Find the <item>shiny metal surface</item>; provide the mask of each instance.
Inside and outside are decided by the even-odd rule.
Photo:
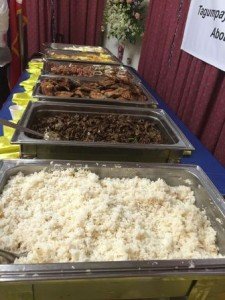
[[[90,282],[90,279],[106,278],[118,278],[124,289],[123,282],[134,277],[133,284],[147,280],[155,278],[155,284],[171,283],[175,280],[177,285],[177,292],[183,283],[186,287],[186,293],[191,281],[203,276],[210,276],[221,275],[225,270],[225,258],[217,259],[167,260],[131,261],[109,262],[62,263],[50,264],[22,265],[0,265],[0,282],[15,281],[30,281],[35,282],[41,280],[66,280],[84,279]],[[217,241],[221,254],[225,255],[225,204],[222,197],[209,179],[205,174],[200,167],[191,165],[151,164],[119,163],[68,161],[30,160],[8,160],[0,162],[0,191],[2,191],[9,178],[19,172],[27,174],[44,169],[61,168],[76,167],[74,168],[87,167],[101,177],[99,178],[107,177],[130,178],[136,176],[147,178],[154,180],[161,178],[165,180],[170,186],[185,185],[190,186],[195,193],[196,201],[196,206],[205,211],[207,216],[211,222],[212,226],[217,232]],[[151,295],[159,293],[152,285]],[[173,294],[176,290],[173,284]],[[143,293],[146,294],[146,287]]]
[[[47,47],[44,51],[44,58],[48,60],[54,60],[67,61],[80,62],[85,63],[85,62],[89,63],[98,64],[117,65],[122,65],[121,61],[107,49],[104,49],[107,51],[102,53],[101,52],[97,52],[93,51],[92,52],[88,51],[80,51],[56,49],[47,49]],[[59,58],[53,57],[49,54],[52,52],[60,54],[84,54],[95,54],[99,55],[102,54],[106,54],[110,56],[110,61],[102,61],[86,60],[82,60],[71,58],[69,56],[66,58]]]
[[[89,52],[108,53],[112,54],[111,53],[108,49],[100,46],[93,46],[81,45],[73,44],[55,43],[44,43],[43,45],[44,49],[62,50],[71,51],[79,51],[84,52],[82,51]]]
[[[65,98],[54,96],[49,96],[43,95],[40,88],[40,84],[42,80],[50,78],[68,78],[73,81],[86,82],[94,81],[96,82],[100,81],[98,76],[87,78],[82,77],[82,78],[71,76],[48,75],[41,75],[38,80],[34,88],[32,96],[40,99],[43,100],[58,102],[63,103],[68,102],[72,103],[95,104],[108,105],[129,106],[144,107],[155,108],[159,105],[157,101],[148,91],[138,78],[136,77],[133,78],[133,83],[139,87],[143,92],[145,95],[147,99],[147,101],[143,102],[136,100],[138,101],[128,101],[112,99],[107,98],[99,100],[98,99],[82,98],[71,97]]]
[[[131,299],[144,300],[186,300],[186,298],[174,298],[166,297],[166,295],[173,297],[184,296],[188,291],[191,285],[191,280],[184,280],[184,278],[174,278],[172,279],[147,277],[141,278],[139,277],[125,278],[90,278],[80,279],[72,278],[67,280],[63,279],[38,281],[6,282],[0,283],[0,300],[80,300],[127,300]]]
[[[71,104],[68,103],[62,104],[51,102],[30,102],[20,121],[20,125],[28,128],[35,122],[37,115],[51,115],[60,112],[66,112],[71,114],[75,113],[116,114],[124,114],[149,119],[155,122],[155,123],[168,143],[162,144],[135,144],[96,142],[64,141],[55,141],[30,138],[25,134],[16,130],[12,138],[11,143],[20,144],[22,157],[30,158],[71,159],[93,160],[122,161],[168,162],[177,161],[182,157],[184,152],[190,154],[194,148],[172,120],[163,110],[157,109],[140,109],[110,106]]]

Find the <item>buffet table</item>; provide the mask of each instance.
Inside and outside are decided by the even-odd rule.
[[[189,156],[182,158],[181,163],[188,164],[195,164],[200,166],[206,173],[221,193],[221,194],[225,195],[225,169],[217,160],[202,144],[195,135],[191,133],[181,120],[172,112],[162,99],[157,95],[155,91],[150,88],[147,83],[142,80],[142,82],[145,86],[152,94],[156,98],[159,103],[159,107],[165,110],[182,131],[186,136],[195,148],[195,151]],[[9,110],[9,106],[12,105],[12,100],[13,94],[23,92],[25,89],[18,84],[23,81],[29,78],[29,73],[24,72],[20,78],[17,85],[13,89],[10,95],[0,111],[0,117],[7,119],[10,119],[11,117]],[[2,128],[0,128],[0,135],[2,135]],[[132,71],[137,74],[134,69]]]
[[[23,206],[26,207],[26,201],[28,201],[31,210],[37,206],[43,208],[41,214],[43,218],[47,217],[47,219],[39,219],[37,227],[31,225],[36,223],[36,213],[31,215],[31,219],[26,223],[34,229],[29,236],[35,237],[43,235],[44,244],[40,246],[39,250],[43,248],[45,253],[46,249],[45,245],[48,245],[48,238],[45,236],[46,230],[41,233],[39,224],[43,220],[44,224],[49,224],[49,203],[52,204],[56,203],[55,207],[57,212],[61,210],[56,201],[60,201],[60,206],[64,198],[65,203],[61,206],[64,210],[67,204],[69,208],[67,212],[74,211],[66,197],[75,197],[79,199],[81,209],[83,204],[83,196],[87,191],[83,187],[89,186],[88,190],[92,191],[91,181],[95,189],[96,181],[95,174],[99,175],[107,180],[106,188],[109,184],[108,190],[111,191],[112,186],[110,180],[108,183],[108,170],[110,170],[110,178],[122,178],[121,182],[126,178],[138,176],[145,179],[147,178],[155,182],[159,177],[172,186],[170,196],[168,187],[163,183],[159,180],[156,186],[149,190],[145,186],[137,184],[132,184],[132,188],[128,185],[115,188],[115,194],[118,189],[119,198],[113,200],[113,205],[103,206],[103,210],[99,209],[102,203],[102,198],[99,198],[101,203],[96,205],[96,212],[92,209],[93,214],[101,225],[103,223],[99,221],[103,215],[106,228],[111,228],[107,231],[112,233],[112,238],[108,239],[116,250],[111,250],[117,254],[117,243],[113,241],[114,235],[111,224],[107,220],[113,216],[113,211],[109,211],[111,206],[114,210],[114,205],[118,199],[121,201],[120,189],[126,191],[132,190],[132,197],[133,204],[139,206],[131,207],[131,213],[126,214],[131,217],[131,226],[129,228],[132,244],[135,239],[133,233],[136,232],[136,227],[131,227],[136,224],[133,220],[133,212],[136,207],[141,211],[140,203],[142,203],[144,214],[147,210],[148,221],[145,216],[140,224],[148,223],[148,228],[154,217],[151,217],[151,212],[160,211],[164,208],[166,209],[162,214],[162,220],[170,220],[172,221],[164,224],[165,228],[175,225],[175,233],[184,226],[185,235],[189,237],[189,232],[198,232],[198,240],[207,243],[204,245],[206,252],[211,254],[213,259],[201,259],[204,256],[196,256],[201,258],[199,259],[165,259],[159,259],[147,261],[139,256],[137,260],[130,259],[122,261],[115,256],[114,261],[108,261],[109,259],[103,257],[102,261],[95,261],[95,258],[89,261],[83,260],[78,264],[79,259],[76,251],[68,255],[72,259],[65,264],[59,263],[59,261],[67,261],[66,253],[71,249],[67,245],[65,252],[61,251],[65,245],[58,244],[54,251],[53,258],[47,254],[46,258],[47,264],[44,261],[40,251],[34,252],[34,256],[29,262],[29,258],[20,257],[22,264],[14,264],[4,265],[0,270],[0,299],[10,300],[8,290],[16,291],[11,293],[13,298],[20,297],[25,294],[30,299],[47,299],[60,299],[66,299],[76,295],[77,299],[135,299],[146,298],[169,299],[168,297],[184,297],[178,299],[202,299],[203,293],[205,298],[210,294],[208,299],[215,299],[211,297],[220,294],[223,300],[224,290],[224,274],[225,270],[224,249],[225,242],[224,235],[224,229],[225,225],[224,216],[225,209],[224,202],[222,198],[202,171],[196,167],[186,165],[198,165],[202,168],[218,189],[221,194],[225,195],[225,169],[216,159],[186,127],[164,102],[140,77],[135,70],[131,69],[132,73],[137,75],[141,82],[159,104],[159,108],[166,111],[171,124],[176,127],[181,136],[185,135],[190,142],[195,147],[195,151],[189,156],[183,157],[180,165],[160,164],[156,164],[150,167],[140,164],[142,156],[134,154],[135,160],[129,160],[132,162],[138,162],[139,168],[133,167],[130,169],[129,163],[123,163],[123,165],[114,165],[115,156],[111,159],[111,163],[106,160],[101,163],[100,160],[104,161],[103,156],[107,150],[100,151],[98,156],[94,156],[94,146],[90,152],[89,159],[83,160],[85,165],[74,161],[69,164],[66,160],[59,163],[67,167],[74,165],[75,169],[86,166],[86,161],[91,160],[98,162],[87,163],[90,170],[94,170],[94,176],[87,173],[82,180],[70,173],[61,173],[56,169],[58,181],[51,183],[52,173],[50,177],[50,182],[42,187],[36,186],[37,179],[35,171],[48,169],[50,161],[42,160],[47,158],[48,153],[52,154],[54,147],[53,143],[54,139],[42,138],[46,144],[44,145],[53,145],[50,152],[47,151],[51,148],[42,147],[42,153],[37,151],[38,145],[36,141],[34,154],[29,147],[28,156],[23,156],[23,146],[21,142],[21,149],[18,144],[10,145],[11,137],[13,132],[4,127],[4,134],[1,138],[0,159],[17,158],[20,156],[27,159],[11,160],[6,160],[1,164],[0,183],[6,182],[13,179],[12,175],[16,174],[20,171],[24,174],[33,174],[32,185],[30,179],[30,175],[27,182],[26,176],[20,181],[21,193],[24,193],[24,187],[28,187],[29,193],[20,195],[17,189],[19,183],[14,184],[11,182],[10,192],[3,194],[3,202],[8,203],[15,199],[14,195],[21,200],[21,206],[14,202],[15,208],[11,209],[15,215],[15,217],[6,211],[5,217],[10,216],[6,221],[16,220],[15,227],[19,229],[19,222],[17,222],[17,215],[23,215]],[[44,111],[46,106],[49,112],[56,114],[57,110],[57,103],[45,102],[39,102],[31,96],[34,85],[36,85],[35,90],[37,96],[37,79],[42,70],[46,71],[45,66],[41,61],[30,61],[28,71],[24,72],[20,78],[18,83],[13,89],[5,104],[0,111],[0,117],[6,119],[11,119],[9,108],[14,103],[22,107],[21,112],[26,108],[26,111],[21,120],[21,124],[40,133],[45,134],[46,132],[40,132],[36,128],[32,128],[32,123],[27,123],[30,125],[23,124],[23,119],[31,112],[31,107],[36,108],[35,112],[35,116]],[[184,212],[193,212],[193,203],[185,203],[191,199],[193,191],[196,198],[195,216],[187,214],[187,225],[183,223],[182,205],[178,202],[177,211],[174,205],[170,211],[164,202],[172,197],[175,202],[177,196],[181,201],[184,193],[185,199],[184,204],[188,204],[188,211],[186,205]],[[85,110],[86,115],[90,112],[87,107],[84,108],[83,101],[90,100],[92,97],[86,98],[82,94],[80,101],[75,104],[68,103],[60,104],[61,108],[64,113],[69,111],[71,116],[75,111],[78,115]],[[155,249],[155,253],[159,253],[163,247],[163,251],[166,247],[168,252],[173,254],[175,258],[174,249],[169,242],[168,237],[169,230],[163,233],[163,241],[154,245],[159,246],[159,251]],[[68,231],[63,230],[65,235],[70,236],[70,228],[75,228],[79,229],[80,225],[71,227],[68,222],[75,222],[73,219],[63,213],[62,223],[64,228],[69,227]],[[139,112],[144,120],[150,118],[151,112],[139,107],[131,108],[131,113],[137,116]],[[124,108],[120,109],[110,106],[108,115],[113,115],[120,114],[126,117],[129,116],[129,110]],[[74,150],[70,144],[66,147],[59,149],[63,159],[67,158],[66,152],[74,154]],[[184,240],[184,244],[187,250],[192,252],[191,248],[195,248],[196,239],[192,240]],[[64,93],[63,97],[65,96],[65,88],[61,91],[57,89],[54,95],[50,89],[51,93],[41,94],[45,95],[44,100],[48,96],[62,97],[62,94],[56,93]],[[80,188],[82,191],[81,196],[77,197],[77,194],[71,194],[70,189],[74,190],[74,185],[81,184]],[[72,123],[71,128],[76,129],[80,126],[80,132],[84,132],[85,126],[76,119],[76,124]],[[97,112],[97,107],[93,106],[90,109],[92,114],[96,111],[100,116],[104,115],[104,106]],[[210,225],[204,215],[205,212],[218,235],[216,241]],[[182,186],[191,184],[191,188],[188,199]],[[124,159],[127,162],[129,157],[128,152],[133,147],[126,145]],[[146,208],[144,200],[139,203],[139,194],[146,194],[143,199],[147,200],[149,212]],[[180,157],[172,156],[170,160],[168,159],[162,162],[178,162]],[[174,134],[172,140],[171,144],[177,147],[179,139]],[[168,139],[162,139],[157,143],[161,146],[169,144]],[[78,155],[72,158],[82,160],[81,146],[77,151]],[[129,130],[121,130],[114,118],[111,124],[116,124],[114,127],[119,128],[120,132],[129,132]],[[155,197],[164,201],[149,205],[151,198],[155,201]],[[216,242],[223,256],[221,257],[217,255],[218,249],[213,247]],[[162,187],[164,197],[162,199],[156,195]],[[20,226],[25,230],[24,233],[19,232],[21,236],[26,236],[27,225]],[[97,82],[103,86],[104,94],[109,84],[105,83]],[[46,193],[46,186],[48,191],[52,191],[52,197],[45,197]],[[13,113],[13,122],[17,122],[21,115],[15,116]],[[159,146],[155,151],[157,159],[161,150]],[[138,127],[139,131],[146,137],[143,127]],[[147,141],[143,147],[146,150],[151,142]],[[88,253],[86,243],[83,251],[81,248],[81,252]],[[142,231],[140,231],[141,235],[136,236],[136,241],[142,238]],[[129,122],[136,129],[134,119]],[[123,230],[125,228],[123,223],[117,227]],[[50,215],[56,216],[55,210],[51,210]],[[102,98],[93,97],[102,104]],[[57,122],[60,120],[60,115],[54,116]],[[64,191],[62,188],[62,177],[67,183],[63,185]],[[202,235],[202,228],[207,229],[206,234]],[[136,221],[143,217],[135,214]],[[54,230],[52,228],[50,231],[60,230],[57,224]],[[92,229],[95,223],[90,226],[90,233],[88,235],[92,234]],[[92,123],[88,132],[89,136],[93,127]],[[57,145],[66,141],[58,139]],[[101,132],[110,132],[107,126],[107,131],[101,128]],[[133,186],[139,186],[139,190],[134,190]],[[174,183],[177,187],[176,193],[174,193]],[[38,117],[34,123],[40,124]],[[107,124],[106,119],[99,124]],[[27,135],[29,141],[32,140],[32,136]],[[180,239],[180,235],[175,234],[175,238]],[[88,140],[83,140],[86,142],[85,147],[88,147]],[[2,129],[0,126],[0,137],[3,133]],[[164,131],[170,136],[170,130]],[[18,134],[17,131],[12,140],[13,141]],[[4,244],[5,235],[2,240],[0,235],[0,239]],[[150,248],[154,243],[150,242],[148,244]],[[133,142],[136,132],[131,137]],[[76,141],[83,141],[79,136]],[[110,97],[107,95],[105,99],[108,101]],[[51,202],[43,202],[44,198]],[[6,234],[8,240],[11,233]],[[12,238],[18,241],[17,237],[12,236]],[[49,88],[47,80],[45,87]],[[17,249],[22,249],[20,243]],[[149,152],[145,155],[149,159]],[[57,239],[64,243],[64,239]],[[98,248],[92,245],[93,250]],[[128,208],[126,201],[124,207]],[[103,234],[103,239],[105,242],[105,234]],[[157,119],[154,114],[152,119]],[[138,195],[136,200],[133,195]],[[79,240],[78,245],[83,245]],[[74,87],[80,87],[80,85],[74,85]],[[171,211],[171,217],[167,214]],[[190,249],[185,245],[191,245]],[[38,197],[34,196],[37,191]],[[58,197],[59,191],[62,196]],[[57,247],[61,250],[56,252]],[[202,253],[200,248],[198,254]],[[33,66],[38,63],[40,66]],[[162,251],[161,256],[165,257],[163,253]],[[93,91],[89,86],[89,91]],[[123,99],[133,99],[128,97]],[[29,102],[32,98],[34,102]],[[65,124],[61,119],[61,124]],[[107,143],[107,139],[102,141]],[[194,149],[191,147],[190,153]],[[30,201],[34,201],[32,206]],[[76,220],[80,222],[76,215]],[[161,233],[160,226],[158,232]],[[184,234],[181,229],[180,234]],[[54,254],[59,254],[59,258]],[[98,243],[102,246],[103,242]],[[68,89],[66,92],[72,92]],[[153,227],[156,227],[153,221]],[[6,239],[6,248],[8,242]],[[216,259],[213,258],[216,253]],[[157,110],[152,109],[155,113]],[[178,228],[179,224],[183,225]],[[119,153],[123,152],[119,149]],[[155,158],[151,161],[155,162]],[[181,219],[177,219],[178,215]],[[107,249],[115,249],[110,247]],[[37,253],[36,260],[34,258]],[[53,156],[48,156],[52,159]],[[75,236],[72,236],[73,241]],[[169,153],[173,151],[166,151]],[[81,242],[83,238],[81,235]],[[16,288],[14,290],[14,283]],[[124,111],[128,112],[127,115]],[[54,188],[50,185],[53,184]],[[56,193],[57,197],[53,194]],[[112,141],[115,141],[113,137]],[[54,167],[57,167],[57,163]]]

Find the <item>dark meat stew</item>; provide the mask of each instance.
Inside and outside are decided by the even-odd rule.
[[[112,114],[107,114],[69,113],[59,112],[52,116],[36,116],[36,122],[30,127],[33,129],[46,135],[48,139],[56,140],[69,141],[99,142],[118,143],[153,144],[162,144],[167,142],[161,131],[155,121],[143,117],[143,118],[128,115]]]

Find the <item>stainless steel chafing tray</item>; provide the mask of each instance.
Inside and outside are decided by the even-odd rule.
[[[44,140],[32,138],[17,130],[15,132],[11,142],[16,144],[20,144],[22,157],[29,158],[71,159],[94,160],[125,161],[167,162],[177,162],[181,158],[183,154],[190,154],[194,149],[190,143],[169,116],[163,110],[155,109],[141,109],[107,106],[101,106],[74,104],[63,104],[48,102],[30,102],[20,121],[20,125],[30,128],[32,124],[36,122],[36,117],[41,116],[54,115],[61,112],[66,112],[72,114],[76,113],[101,114],[123,114],[148,119],[153,121],[161,132],[166,141],[166,144],[144,144],[93,142],[69,141],[60,141]]]
[[[44,43],[43,45],[44,49],[62,50],[71,51],[89,52],[106,53],[111,53],[107,48],[99,46],[95,46],[81,45],[73,44],[55,43]]]
[[[122,287],[125,292],[129,286],[130,291],[136,288],[140,289],[138,297],[124,298],[111,297],[106,297],[105,290],[101,290],[105,296],[99,298],[91,294],[85,299],[135,299],[148,298],[162,295],[161,288],[165,297],[170,290],[170,296],[183,296],[187,293],[191,286],[192,280],[196,280],[203,276],[208,276],[218,274],[225,270],[225,259],[193,259],[191,260],[160,260],[138,261],[67,263],[44,264],[32,265],[0,265],[0,282],[15,281],[31,281],[35,283],[40,280],[52,281],[54,279],[61,281],[68,279],[72,280],[83,279],[87,281],[102,278],[102,284],[108,278],[115,283],[113,278],[117,278],[118,294]],[[64,168],[73,167],[78,168],[87,167],[102,178],[107,177],[116,178],[130,178],[137,176],[154,180],[161,178],[167,182],[171,186],[183,185],[190,186],[194,192],[196,200],[196,206],[205,211],[207,216],[217,233],[217,243],[220,249],[221,254],[225,255],[225,205],[222,197],[202,170],[197,166],[186,165],[154,164],[144,164],[126,163],[118,164],[103,162],[92,162],[58,161],[52,162],[48,160],[9,160],[0,162],[0,194],[10,177],[20,172],[28,174],[45,169],[50,170],[53,168]],[[144,288],[136,283],[148,283],[149,289]],[[135,278],[127,282],[125,278]],[[155,290],[156,285],[160,288]]]
[[[88,77],[86,76],[70,75],[58,74],[54,74],[51,70],[52,63],[55,66],[66,66],[71,67],[75,66],[82,67],[92,67],[94,72],[94,73],[91,77],[95,76],[99,76],[99,78],[106,75],[106,74],[110,74],[113,72],[121,74],[127,74],[132,78],[139,82],[141,81],[139,77],[133,72],[132,73],[131,68],[128,67],[123,65],[117,65],[97,64],[78,62],[60,61],[56,60],[44,60],[44,63],[42,73],[44,75],[66,76],[77,77],[75,78],[84,77]]]
[[[148,101],[138,101],[138,99],[135,101],[131,101],[119,99],[107,98],[101,100],[97,99],[85,98],[71,97],[65,98],[67,97],[49,96],[44,95],[41,91],[41,87],[40,85],[42,80],[47,79],[51,79],[68,78],[74,82],[78,81],[82,83],[89,82],[98,82],[100,77],[96,76],[90,78],[86,77],[87,78],[77,78],[73,76],[46,75],[41,75],[38,80],[33,90],[32,96],[40,99],[43,101],[51,101],[63,103],[67,102],[74,103],[92,104],[111,105],[133,106],[138,107],[144,107],[155,108],[158,106],[158,102],[148,91],[138,78],[133,78],[133,84],[137,85],[142,91],[146,97]]]
[[[51,49],[45,49],[44,52],[44,58],[48,60],[53,60],[68,61],[72,61],[86,63],[84,62],[90,63],[119,65],[122,65],[121,61],[118,60],[118,58],[108,51],[102,52],[79,51],[63,50],[55,49],[57,50]],[[84,55],[88,56],[95,55],[99,56],[100,59],[102,55],[102,59],[97,60],[83,59],[82,60],[78,58],[72,56],[77,55],[81,56]],[[104,61],[104,56],[108,56],[111,60]],[[60,55],[64,55],[66,57],[60,57]]]

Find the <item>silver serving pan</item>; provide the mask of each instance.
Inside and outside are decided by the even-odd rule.
[[[147,99],[147,101],[143,102],[136,100],[138,101],[127,101],[107,98],[100,100],[96,99],[71,97],[65,98],[54,96],[49,96],[43,95],[40,89],[40,85],[41,81],[45,79],[56,78],[68,78],[73,81],[79,80],[81,82],[93,82],[91,81],[97,82],[100,80],[99,76],[89,77],[62,76],[58,75],[41,75],[38,80],[33,90],[33,92],[32,96],[40,99],[43,100],[58,102],[62,103],[66,102],[77,103],[97,104],[110,105],[136,106],[142,107],[146,107],[155,108],[158,106],[158,102],[149,92],[142,83],[138,77],[133,74],[133,78],[132,82],[140,88],[141,88]]]
[[[119,61],[119,59],[109,51],[104,52],[106,53],[97,52],[83,51],[79,51],[63,50],[45,49],[44,52],[44,58],[48,60],[54,60],[67,61],[80,62],[85,63],[85,62],[89,63],[98,64],[105,64],[110,65],[108,64],[117,65],[122,65],[121,61]],[[87,60],[89,59],[83,60],[82,61],[81,59],[69,57],[76,54],[81,55],[83,54],[88,55],[94,54],[98,56],[102,56],[100,55],[102,54],[110,56],[111,61],[95,60],[97,61],[91,60]],[[53,53],[60,55],[65,55],[68,57],[62,58],[56,56],[52,56]]]
[[[102,53],[111,53],[107,48],[99,46],[95,46],[81,45],[73,44],[55,43],[43,43],[44,50],[47,49],[59,50],[72,51],[89,52],[95,53],[93,52]]]
[[[38,98],[43,101],[50,101],[63,103],[68,102],[72,103],[91,104],[112,105],[137,107],[141,107],[158,108],[158,102],[149,92],[138,78],[139,77],[133,78],[133,84],[137,85],[142,90],[146,97],[147,101],[133,101],[127,101],[123,100],[106,98],[101,100],[97,99],[86,98],[72,97],[67,98],[54,96],[47,96],[42,94],[40,86],[42,80],[46,79],[55,78],[68,78],[73,81],[86,82],[99,82],[99,76],[89,77],[78,77],[70,76],[48,75],[41,75],[38,80],[33,90],[32,97]]]
[[[99,76],[99,78],[106,75],[111,72],[127,74],[132,78],[137,81],[139,82],[141,81],[139,77],[128,67],[123,65],[110,65],[104,64],[106,65],[98,64],[87,63],[77,62],[61,61],[55,60],[44,60],[44,66],[43,64],[42,74],[45,75],[65,76],[69,76],[79,78],[87,77],[90,78],[94,76]],[[80,76],[71,74],[71,75],[58,74],[54,74],[51,70],[51,65],[53,64],[59,66],[67,66],[74,67],[72,66],[85,67],[92,67],[94,70],[94,74],[91,76]]]
[[[163,287],[164,297],[170,289],[170,296],[185,296],[193,281],[201,277],[212,276],[225,271],[225,259],[194,259],[190,260],[160,260],[138,261],[96,262],[63,263],[27,265],[0,265],[0,282],[15,281],[31,281],[34,283],[41,280],[49,281],[52,285],[54,279],[59,281],[53,287],[57,289],[56,285],[68,279],[72,280],[86,293],[83,283],[76,279],[83,279],[87,281],[94,280],[103,295],[99,298],[95,294],[80,299],[144,299],[147,291],[149,298],[159,296]],[[61,168],[76,167],[74,168],[87,167],[101,177],[131,178],[137,176],[154,180],[161,178],[167,182],[171,186],[183,185],[190,186],[194,192],[196,199],[196,206],[205,211],[207,216],[217,233],[217,243],[220,249],[221,254],[225,255],[225,205],[222,197],[209,179],[199,166],[187,165],[153,164],[138,164],[126,163],[118,164],[103,162],[86,162],[58,161],[52,162],[45,160],[7,160],[0,162],[0,194],[10,177],[20,172],[27,174],[42,170],[43,168],[50,169],[54,167]],[[103,287],[111,282],[110,289],[117,290],[113,284],[115,284],[115,277],[118,288],[118,294],[121,287],[124,292],[128,289],[132,290],[136,288],[139,292],[138,297],[126,298],[106,297],[108,290]],[[45,285],[45,292],[49,292],[49,286]],[[59,287],[64,289],[65,294],[65,286],[60,284]],[[101,278],[100,286],[96,278]],[[145,281],[146,285],[136,285],[138,282],[143,284]],[[173,288],[173,294],[171,291],[171,285]],[[149,289],[145,286],[150,285]],[[107,279],[110,281],[103,281]]]
[[[60,112],[74,113],[103,114],[124,114],[149,119],[155,122],[167,142],[166,144],[139,144],[96,142],[62,141],[41,140],[29,137],[24,133],[16,130],[11,141],[14,144],[21,144],[21,157],[28,158],[69,159],[96,160],[121,161],[166,162],[178,162],[182,155],[190,155],[194,148],[165,111],[158,109],[142,109],[107,106],[72,104],[67,103],[62,104],[51,102],[30,102],[20,121],[20,125],[30,128],[32,124],[36,122],[36,117],[43,115],[54,115]]]

